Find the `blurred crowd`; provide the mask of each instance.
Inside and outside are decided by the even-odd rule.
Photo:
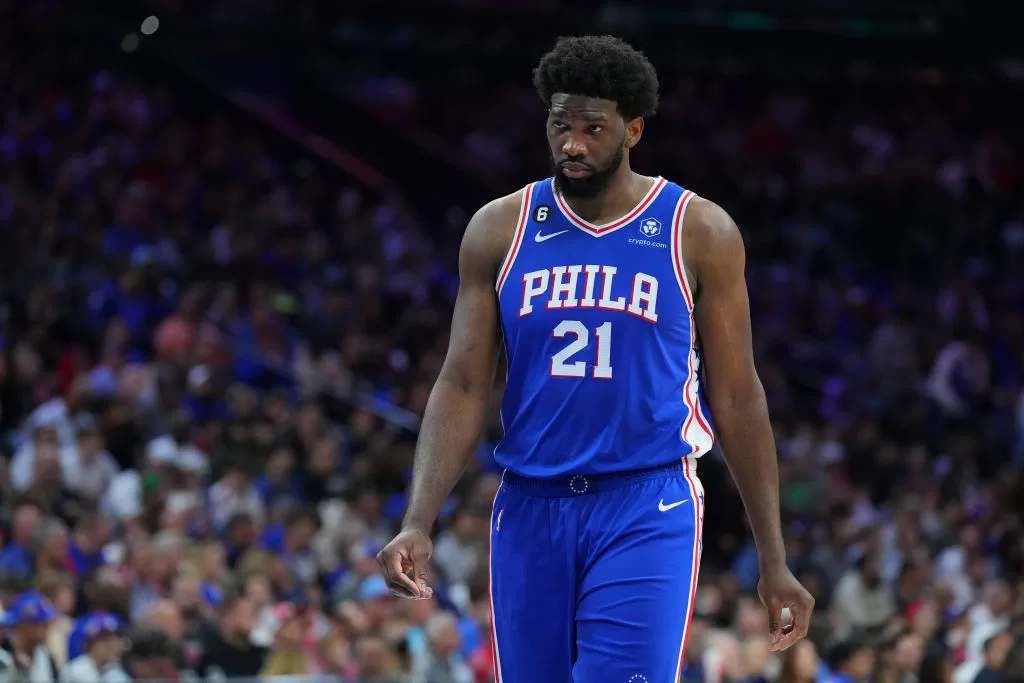
[[[273,147],[268,131],[219,111],[185,112],[174,89],[97,67],[86,56],[4,49],[0,54],[0,267],[0,607],[0,680],[81,683],[146,678],[305,676],[382,683],[485,683],[492,680],[486,559],[490,506],[499,481],[488,450],[501,431],[496,415],[479,456],[443,513],[434,549],[435,599],[405,602],[389,596],[373,558],[401,518],[415,435],[407,416],[421,414],[446,350],[458,244],[469,205],[430,222],[399,196],[378,196],[338,180],[316,163]],[[780,456],[787,546],[793,568],[818,599],[810,639],[781,657],[768,652],[765,617],[756,600],[757,562],[739,500],[717,453],[700,465],[710,510],[684,680],[718,681],[1024,681],[1024,483],[1024,216],[1021,130],[986,90],[971,86],[765,85],[740,79],[666,75],[662,111],[651,123],[634,165],[672,178],[725,205],[746,233],[757,359],[771,408]],[[487,83],[404,84],[410,118],[518,182],[541,177],[546,165],[539,106],[521,84]]]

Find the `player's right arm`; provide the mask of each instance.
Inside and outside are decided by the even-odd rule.
[[[428,562],[432,549],[429,534],[442,506],[476,451],[485,428],[491,388],[500,351],[500,322],[495,283],[515,232],[522,196],[521,192],[491,202],[479,210],[470,221],[463,238],[459,259],[460,282],[454,310],[447,356],[426,406],[416,450],[408,506],[401,533],[378,554],[378,562],[391,589],[397,595],[416,598],[430,597],[432,592],[427,583]]]

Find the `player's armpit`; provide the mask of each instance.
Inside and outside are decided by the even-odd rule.
[[[695,319],[701,345],[706,381],[705,390],[718,440],[745,504],[758,547],[762,565],[784,563],[778,496],[778,472],[773,437],[763,388],[757,375],[753,359],[749,302],[744,274],[745,252],[742,237],[735,223],[722,208],[707,200],[693,200],[685,215],[683,249],[688,268],[696,279]]]
[[[522,192],[491,202],[476,213],[468,225],[460,251],[460,286],[454,310],[447,356],[426,408],[417,446],[406,528],[415,527],[428,533],[442,505],[478,446],[485,426],[489,395],[500,351],[500,321],[495,284],[498,270],[508,251],[519,215]]]
[[[787,568],[781,530],[778,465],[765,395],[754,365],[748,295],[744,276],[745,256],[742,238],[735,224],[725,211],[710,202],[701,201],[688,208],[684,226],[684,254],[695,254],[691,267],[698,285],[695,318],[703,350],[707,395],[714,425],[728,465],[743,500],[758,550],[760,570],[758,592],[768,612],[771,649],[784,650],[806,634],[814,600]],[[787,607],[792,615],[792,623],[784,626],[781,615]]]
[[[518,195],[513,195],[488,203],[472,217],[466,230],[460,250],[459,265],[460,285],[454,309],[447,356],[438,381],[449,382],[465,393],[486,396],[489,392],[497,359],[500,340],[499,312],[495,284],[500,266],[508,250],[514,232],[519,210]]]
[[[695,315],[702,348],[707,362],[707,355],[713,356],[715,371],[721,381],[715,385],[733,392],[752,389],[757,380],[752,351],[749,303],[744,273],[745,265],[745,250],[741,234],[730,216],[718,205],[703,199],[694,199],[688,208],[683,229],[683,249],[688,270],[695,279]]]

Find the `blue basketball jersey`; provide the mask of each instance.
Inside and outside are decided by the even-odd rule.
[[[714,444],[709,412],[703,401],[692,297],[683,267],[681,232],[684,212],[695,194],[659,177],[639,205],[619,220],[599,226],[579,218],[555,190],[552,178],[526,187],[514,240],[496,281],[508,373],[502,408],[505,435],[494,452],[498,465],[522,476],[540,478],[617,473],[661,466],[706,453]]]

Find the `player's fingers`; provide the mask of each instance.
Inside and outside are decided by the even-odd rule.
[[[813,598],[809,604],[799,603],[788,607],[793,621],[786,627],[774,647],[775,651],[782,651],[787,649],[806,636],[809,626],[810,615],[813,609]]]
[[[769,644],[772,650],[776,649],[776,645],[782,635],[781,621],[782,611],[782,607],[780,602],[774,599],[766,602],[769,632]]]
[[[420,597],[420,592],[416,584],[403,570],[403,565],[401,553],[394,549],[386,548],[378,554],[377,560],[389,588],[393,594],[400,597],[413,598]]]
[[[429,585],[429,565],[430,553],[427,549],[421,548],[417,548],[413,550],[412,559],[412,566],[413,568],[411,573],[419,592],[417,597],[427,598],[431,597],[433,593],[432,589]]]

